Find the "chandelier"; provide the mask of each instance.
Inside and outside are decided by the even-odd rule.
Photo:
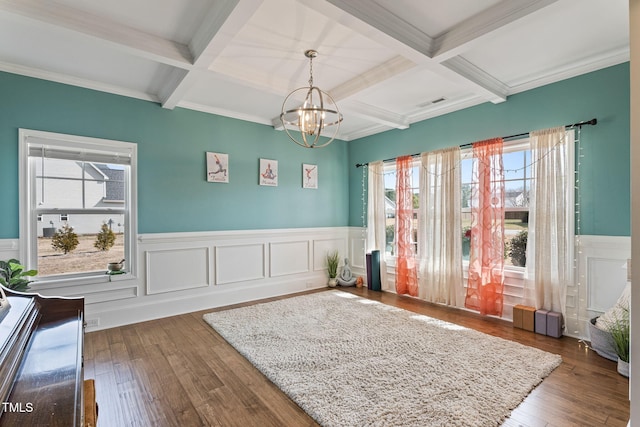
[[[309,60],[310,77],[308,82],[309,86],[296,89],[285,98],[280,116],[285,131],[292,141],[305,148],[319,148],[327,146],[334,140],[343,117],[331,96],[313,85],[313,59],[319,54],[314,50],[307,50],[304,54]],[[325,134],[329,139],[325,141],[319,139],[325,128],[335,126],[330,137]],[[301,99],[305,100],[300,104]]]

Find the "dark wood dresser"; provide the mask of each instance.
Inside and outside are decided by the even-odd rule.
[[[19,293],[3,288],[12,306],[0,321],[0,402],[0,426],[84,426],[83,376],[84,298],[43,297],[37,294]]]

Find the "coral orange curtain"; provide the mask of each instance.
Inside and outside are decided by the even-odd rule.
[[[395,233],[397,246],[396,279],[396,292],[399,294],[408,294],[412,296],[418,296],[418,285],[416,261],[413,245],[411,239],[413,212],[413,195],[411,185],[411,170],[412,156],[403,156],[396,159],[396,219]]]
[[[484,315],[493,315],[502,316],[503,303],[504,257],[504,177],[502,159],[503,138],[496,138],[473,144],[473,170],[471,202],[471,238],[468,285],[465,301],[465,307],[478,311]]]

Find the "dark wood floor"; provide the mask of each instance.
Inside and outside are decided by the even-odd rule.
[[[189,427],[194,426],[317,426],[315,422],[230,346],[202,320],[202,315],[212,310],[198,312],[95,332],[87,333],[85,340],[85,378],[96,378],[96,395],[99,406],[98,427],[149,426]],[[556,339],[513,328],[511,323],[392,294],[349,288],[348,292],[461,325],[561,355],[564,362],[529,395],[504,424],[509,427],[520,426],[626,426],[629,417],[628,380],[616,373],[616,364],[599,356],[574,339],[565,337]]]

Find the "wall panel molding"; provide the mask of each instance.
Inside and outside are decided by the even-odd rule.
[[[310,240],[299,240],[301,241],[279,242],[273,242],[269,244],[270,277],[275,277],[300,273],[306,273],[310,271]]]
[[[584,235],[576,237],[576,266],[574,283],[567,287],[567,316],[565,320],[567,327],[566,334],[573,337],[589,339],[589,320],[600,315],[615,304],[626,284],[626,263],[631,254],[631,239],[627,236],[608,236]]]
[[[244,244],[226,245],[215,246],[215,283],[217,285],[222,285],[263,279],[267,276],[266,247],[265,243],[248,243]]]
[[[190,248],[163,249],[149,250],[145,252],[146,270],[146,291],[148,295],[210,286],[210,270],[209,265],[210,251],[209,247],[192,247]]]

